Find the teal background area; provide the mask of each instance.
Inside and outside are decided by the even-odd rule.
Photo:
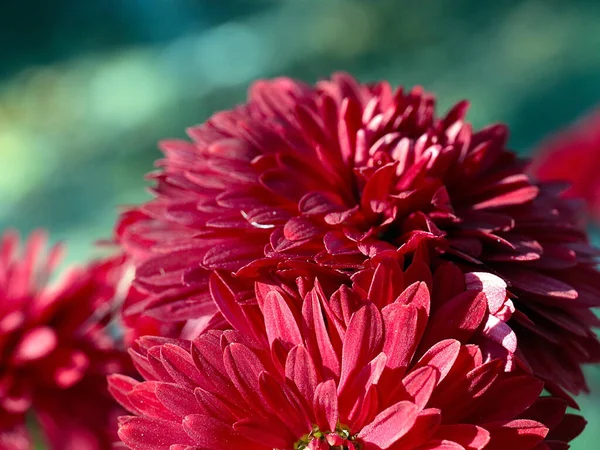
[[[164,137],[183,137],[187,126],[202,122],[213,112],[243,101],[249,83],[256,78],[288,75],[312,82],[337,70],[347,70],[363,81],[382,79],[408,86],[419,84],[438,95],[440,112],[464,97],[472,101],[470,117],[476,127],[492,122],[506,122],[512,131],[510,144],[518,153],[529,154],[545,136],[583,114],[600,101],[600,2],[555,0],[487,1],[445,0],[427,1],[345,0],[71,0],[37,1],[3,0],[0,10],[0,228],[14,227],[25,234],[38,227],[48,228],[53,239],[69,242],[69,261],[84,261],[98,252],[91,243],[110,236],[118,206],[148,199],[143,178],[159,155],[155,142]],[[596,449],[600,440],[600,368],[587,369],[593,394],[579,400],[590,425],[573,449]]]

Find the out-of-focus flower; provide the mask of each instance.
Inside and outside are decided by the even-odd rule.
[[[579,416],[565,415],[566,401],[553,397],[540,397],[544,383],[528,374],[504,371],[505,362],[472,342],[481,339],[482,330],[493,324],[483,335],[497,342],[507,327],[500,321],[489,320],[500,305],[511,309],[501,280],[471,275],[463,278],[457,268],[447,264],[431,275],[426,266],[414,262],[405,273],[398,265],[387,261],[356,274],[352,287],[342,286],[329,297],[318,283],[299,278],[297,290],[258,283],[255,294],[260,314],[237,304],[232,293],[217,274],[212,276],[211,288],[219,302],[232,308],[231,320],[239,330],[210,330],[191,342],[166,338],[142,337],[132,355],[144,382],[117,375],[110,377],[110,391],[134,416],[120,418],[119,436],[132,450],[212,449],[216,450],[251,449],[419,449],[536,449],[567,448],[567,442],[582,431],[585,421]]]
[[[125,250],[137,259],[137,285],[151,295],[142,307],[145,313],[161,320],[182,321],[208,316],[205,322],[219,319],[208,289],[210,271],[219,270],[223,277],[234,277],[239,302],[252,301],[252,281],[279,276],[287,272],[312,272],[322,280],[347,277],[364,267],[368,259],[387,253],[409,255],[423,243],[446,260],[458,261],[464,271],[478,270],[498,274],[509,283],[516,309],[511,324],[519,337],[521,362],[548,382],[547,387],[558,394],[563,388],[575,394],[586,387],[580,364],[600,360],[600,345],[591,328],[599,324],[589,307],[600,305],[600,283],[594,255],[572,204],[559,199],[554,185],[536,185],[525,173],[526,163],[506,149],[507,129],[499,124],[475,132],[465,119],[467,102],[458,103],[444,117],[436,117],[434,97],[420,89],[393,91],[387,82],[365,85],[342,73],[313,87],[285,78],[257,82],[251,87],[248,103],[229,111],[218,113],[203,124],[188,130],[193,142],[171,141],[161,143],[165,155],[156,174],[155,199],[124,214],[116,233]]]
[[[584,199],[588,215],[596,222],[600,222],[600,178],[598,174],[600,167],[600,109],[572,126],[547,139],[538,149],[533,161],[532,168],[533,175],[542,181],[559,181],[568,182],[569,186],[563,194],[567,197]]]
[[[101,450],[109,449],[116,438],[114,430],[120,410],[107,391],[105,376],[126,369],[128,365],[125,353],[117,348],[107,329],[115,303],[128,289],[120,284],[123,267],[123,258],[114,258],[94,263],[85,268],[71,270],[55,283],[48,283],[60,258],[61,247],[54,247],[44,259],[43,254],[46,238],[44,232],[36,232],[30,236],[24,250],[20,251],[19,237],[14,233],[8,231],[0,241],[0,448],[12,450],[29,450],[31,443],[24,424],[32,414],[41,427],[47,447],[54,450],[70,450],[74,449]]]

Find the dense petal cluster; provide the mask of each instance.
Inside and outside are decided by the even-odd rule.
[[[120,350],[106,329],[114,308],[114,303],[122,294],[121,277],[123,258],[116,258],[94,263],[83,269],[73,269],[52,286],[47,284],[60,260],[61,247],[54,247],[44,259],[43,254],[46,238],[42,232],[32,233],[21,253],[18,235],[9,232],[4,235],[0,243],[0,448],[11,450],[29,450],[32,445],[25,429],[25,422],[33,412],[50,449],[57,450],[77,449],[96,450],[109,449],[116,438],[114,430],[120,409],[110,396],[106,388],[105,375],[127,369],[126,353]]]
[[[600,179],[597,175],[600,164],[600,109],[586,117],[581,121],[545,141],[537,151],[532,168],[533,175],[541,180],[548,181],[559,181],[568,182],[569,186],[563,194],[567,197],[584,199],[589,217],[596,222],[600,222]]]
[[[350,286],[344,285],[332,287],[318,282],[313,288],[325,310],[325,315],[328,320],[326,328],[338,323],[337,329],[349,327],[350,316],[363,305],[371,304],[380,309],[392,304],[409,304],[423,310],[419,313],[426,318],[421,325],[428,325],[423,345],[431,345],[444,339],[455,338],[478,345],[486,361],[497,359],[504,361],[506,370],[513,370],[517,341],[515,334],[506,324],[514,311],[514,306],[508,295],[504,281],[500,278],[491,274],[474,272],[463,274],[455,264],[445,262],[434,270],[419,251],[410,262],[388,257],[369,262],[368,267],[355,273],[352,277]],[[230,324],[257,342],[269,342],[274,328],[278,329],[281,325],[270,320],[274,313],[270,308],[285,308],[284,304],[290,305],[295,316],[305,315],[307,323],[311,320],[320,321],[321,311],[319,307],[307,317],[304,308],[308,308],[306,293],[312,286],[306,277],[296,278],[296,288],[291,288],[285,284],[273,284],[257,283],[255,287],[256,305],[251,303],[240,305],[236,300],[236,287],[228,282],[227,278],[215,273],[208,282],[212,297],[220,310]],[[397,325],[419,342],[425,329],[413,329],[410,320],[406,323],[399,315]],[[341,342],[343,334],[340,330],[337,340]],[[274,305],[274,300],[281,301],[283,305]],[[272,295],[277,290],[280,295]]]
[[[417,260],[404,272],[396,261],[385,260],[356,274],[351,287],[344,285],[328,296],[319,283],[299,278],[296,290],[262,283],[256,283],[256,306],[238,305],[223,279],[213,274],[210,284],[218,303],[232,307],[230,319],[238,330],[210,330],[191,342],[166,338],[142,338],[132,353],[136,366],[147,381],[139,382],[124,376],[110,377],[111,392],[134,416],[121,418],[119,436],[132,450],[235,449],[371,449],[434,450],[567,449],[567,442],[580,432],[585,422],[578,416],[565,414],[566,401],[553,397],[540,397],[544,382],[520,371],[504,372],[505,360],[496,358],[485,341],[501,346],[512,339],[502,320],[512,310],[502,280],[471,273],[463,278],[455,266],[446,264],[432,274]]]
[[[558,198],[554,185],[535,184],[525,173],[526,164],[506,148],[507,128],[496,125],[475,132],[466,120],[467,102],[460,102],[443,117],[436,116],[433,96],[419,88],[393,91],[387,82],[364,85],[342,73],[313,87],[285,78],[258,82],[251,88],[247,104],[215,115],[205,123],[189,130],[193,142],[167,141],[161,147],[165,155],[156,174],[155,199],[123,215],[116,232],[125,250],[138,261],[136,284],[151,296],[139,307],[145,314],[175,322],[204,317],[202,324],[220,322],[209,292],[209,275],[214,270],[235,278],[239,302],[252,301],[252,281],[276,276],[290,269],[347,278],[376,256],[389,253],[408,255],[424,243],[439,257],[459,263],[462,271],[484,271],[498,274],[509,283],[516,309],[510,322],[520,339],[520,358],[555,391],[578,392],[586,387],[580,364],[600,360],[600,345],[592,330],[599,322],[589,308],[600,304],[600,278],[595,268],[595,255],[570,203]]]

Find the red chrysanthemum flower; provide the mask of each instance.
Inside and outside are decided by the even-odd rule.
[[[481,270],[502,275],[516,297],[512,326],[519,336],[524,362],[557,393],[562,387],[575,394],[586,387],[580,364],[600,360],[600,345],[591,328],[599,324],[589,307],[600,305],[600,283],[593,252],[570,204],[558,198],[553,185],[536,185],[525,173],[526,164],[506,148],[507,129],[500,125],[474,132],[465,118],[468,103],[460,102],[443,117],[436,117],[434,97],[420,89],[393,91],[386,82],[364,85],[341,73],[317,84],[316,89],[286,78],[254,83],[247,104],[215,115],[204,124],[188,130],[194,142],[172,141],[161,143],[166,158],[160,161],[154,200],[125,214],[116,230],[124,249],[138,260],[137,285],[153,295],[141,306],[145,313],[164,320],[180,321],[216,313],[208,289],[208,277],[213,270],[234,274],[241,303],[251,298],[251,281],[289,269],[347,277],[364,266],[368,259],[386,252],[409,254],[424,241],[445,259],[460,262],[464,271]]]
[[[490,309],[497,309],[499,303],[508,307],[500,279],[496,283],[486,274],[478,289],[466,289],[478,276],[452,277],[457,268],[443,265],[433,276],[417,263],[404,273],[395,262],[385,261],[375,268],[358,272],[351,289],[343,285],[328,298],[319,284],[300,279],[297,291],[256,283],[256,296],[260,314],[253,314],[254,308],[237,305],[230,290],[215,273],[210,284],[214,295],[232,308],[232,320],[240,330],[211,330],[191,342],[161,338],[142,338],[132,355],[137,368],[147,381],[139,382],[124,376],[112,376],[109,381],[112,394],[135,416],[121,418],[119,436],[132,450],[235,449],[362,449],[443,450],[567,449],[567,442],[581,431],[585,422],[580,416],[565,415],[566,401],[553,397],[539,397],[545,383],[529,375],[504,371],[504,362],[471,342],[486,336],[496,339],[506,330],[501,321],[494,321],[487,333],[481,331],[490,325]]]
[[[563,194],[567,197],[584,199],[589,217],[596,222],[600,222],[600,179],[597,174],[600,167],[600,111],[599,109],[571,127],[546,140],[537,151],[532,168],[533,175],[541,180],[548,181],[566,181],[570,185]]]
[[[70,450],[75,449],[98,450],[109,449],[117,438],[114,430],[120,410],[107,391],[105,377],[109,374],[122,371],[127,367],[126,353],[115,348],[115,343],[106,330],[114,302],[121,295],[119,281],[122,270],[122,257],[95,263],[84,269],[73,269],[55,284],[49,286],[48,281],[60,259],[61,247],[54,247],[44,260],[41,254],[47,238],[42,231],[31,235],[23,252],[19,255],[19,237],[11,232],[5,234],[0,242],[0,449],[29,450],[32,446],[24,424],[32,414],[41,427],[48,448],[55,450]]]

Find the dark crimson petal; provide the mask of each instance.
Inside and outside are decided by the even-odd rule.
[[[508,269],[510,276],[511,283],[515,286],[529,293],[541,296],[552,297],[561,300],[576,300],[578,296],[577,291],[571,286],[557,279],[525,269],[516,270]]]
[[[530,420],[521,419],[516,420],[501,422],[485,425],[490,432],[491,440],[486,449],[495,450],[504,450],[507,448],[514,450],[526,450],[534,448],[540,442],[544,439],[549,430],[541,424]]]
[[[471,292],[465,292],[450,300],[437,311],[435,313],[431,319],[431,328],[425,336],[421,345],[425,348],[430,347],[436,343],[445,339],[456,339],[462,341],[467,341],[481,324],[487,309],[487,299],[483,293]],[[447,320],[449,316],[453,317],[452,321]]]
[[[470,424],[457,424],[453,425],[442,425],[436,432],[435,437],[441,440],[451,441],[463,446],[467,450],[479,450],[484,449],[490,440],[490,433],[484,428]]]

